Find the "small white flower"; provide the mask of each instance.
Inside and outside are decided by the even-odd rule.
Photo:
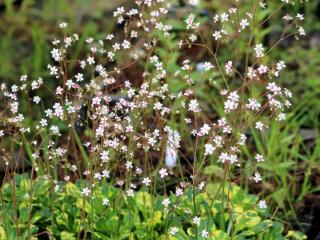
[[[225,70],[227,75],[230,76],[232,72],[232,63],[233,65],[232,61],[228,61],[225,65]]]
[[[100,157],[103,163],[108,161],[109,159],[109,152],[104,150],[104,152],[103,150],[100,154]]]
[[[207,143],[206,145],[205,143],[205,155],[212,155],[214,152],[216,148],[211,144]]]
[[[263,130],[265,126],[262,122],[258,121],[257,123],[256,121],[255,128],[261,131]]]
[[[124,40],[122,44],[123,49],[129,49],[131,47],[131,43],[127,40]]]
[[[213,67],[212,63],[208,62],[204,62],[203,67],[205,71],[208,71],[212,69]]]
[[[91,192],[89,188],[83,188],[82,192],[81,192],[83,196],[89,196],[90,192]]]
[[[276,120],[280,122],[281,121],[282,121],[286,119],[286,115],[283,113],[279,113],[276,119]]]
[[[262,44],[256,44],[254,48],[255,54],[255,56],[259,58],[264,56],[264,49]]]
[[[187,25],[186,29],[194,29],[198,27],[199,25],[199,23],[194,23],[195,17],[195,15],[194,14],[190,14],[185,21],[185,22]]]
[[[168,177],[168,173],[167,169],[163,168],[161,170],[160,168],[159,174],[162,179],[166,177],[167,175]]]
[[[195,216],[194,218],[193,216],[192,222],[193,224],[199,226],[200,225],[200,221],[201,221],[200,217]]]
[[[177,187],[176,190],[176,196],[180,196],[183,195],[183,190],[181,188]]]
[[[144,177],[142,183],[146,186],[150,186],[151,182],[151,181],[149,177],[145,177],[145,179]]]
[[[254,176],[254,178],[253,178],[256,183],[261,181],[262,180],[261,176],[257,171]]]
[[[267,66],[263,65],[260,65],[258,69],[257,69],[259,74],[263,74],[267,73],[268,69]]]
[[[198,186],[199,189],[202,190],[204,189],[206,182],[204,181],[202,181]]]
[[[131,161],[127,161],[125,165],[127,170],[129,170],[133,168],[133,165]]]
[[[276,69],[279,71],[283,70],[286,66],[284,62],[285,61],[279,61],[276,66]]]
[[[84,79],[83,74],[81,73],[79,73],[76,75],[75,76],[77,82],[82,82]]]
[[[247,108],[253,110],[259,110],[261,106],[261,105],[256,99],[252,98],[250,98],[249,100],[248,98],[248,103],[246,105]]]
[[[200,112],[199,104],[198,103],[196,99],[192,99],[189,104],[189,110],[193,112]]]
[[[178,232],[178,228],[176,227],[171,227],[171,230],[170,228],[169,234],[173,236]]]
[[[201,236],[204,238],[208,238],[209,236],[209,232],[206,230],[204,230],[201,232]]]
[[[134,196],[134,192],[133,189],[128,189],[126,192],[127,196],[129,197],[133,197]]]
[[[199,0],[189,0],[189,4],[195,6],[199,4]]]
[[[110,201],[109,200],[108,198],[104,198],[103,201],[102,205],[103,204],[105,206],[109,206]]]
[[[258,207],[261,209],[266,209],[267,207],[265,200],[260,200],[258,204]]]
[[[169,198],[165,198],[162,202],[162,203],[165,207],[166,209],[168,207],[171,202],[170,202]]]
[[[240,22],[240,24],[241,30],[245,29],[248,25],[249,27],[249,23],[247,19],[242,19]]]
[[[216,41],[220,39],[222,36],[220,31],[215,31],[212,35]]]
[[[304,28],[300,26],[298,30],[299,34],[299,35],[304,36],[306,35]]]
[[[263,156],[259,154],[256,154],[255,157],[256,161],[259,162],[263,162],[264,160]]]
[[[33,102],[37,104],[39,104],[39,103],[41,100],[39,96],[36,96],[33,98]]]
[[[68,24],[65,22],[63,22],[59,24],[59,26],[61,29],[66,28]]]

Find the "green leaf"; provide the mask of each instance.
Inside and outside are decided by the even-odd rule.
[[[6,234],[4,229],[1,225],[0,228],[0,239],[5,240],[7,240]]]
[[[66,231],[62,231],[61,234],[61,240],[75,240],[76,239],[73,233],[68,232]]]
[[[204,173],[209,176],[222,177],[223,177],[225,170],[218,166],[214,165],[209,165],[211,166],[207,166],[204,170]]]
[[[301,232],[293,231],[288,231],[287,235],[284,237],[287,239],[302,240],[307,239],[307,236]]]

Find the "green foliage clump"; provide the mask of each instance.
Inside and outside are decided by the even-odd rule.
[[[233,185],[227,189],[221,199],[217,199],[213,188],[209,186],[205,192],[197,192],[193,195],[192,190],[186,191],[183,195],[178,197],[172,193],[168,198],[170,202],[166,208],[163,203],[164,196],[154,197],[142,188],[131,197],[126,196],[123,189],[114,187],[106,183],[94,187],[91,192],[91,198],[83,196],[80,189],[89,182],[80,181],[75,184],[69,182],[54,189],[50,181],[43,177],[32,180],[25,175],[18,175],[11,181],[4,184],[1,197],[0,224],[0,239],[14,240],[19,239],[28,239],[29,235],[34,236],[30,239],[41,239],[45,236],[50,239],[60,239],[64,240],[81,239],[166,239],[174,240],[185,239],[226,239],[242,240],[247,239],[290,239],[301,240],[306,238],[301,232],[289,231],[285,236],[283,223],[272,220],[265,210],[253,209],[256,204],[258,198],[254,195],[249,194],[237,186]],[[201,217],[200,223],[196,225],[191,221],[195,215]],[[227,205],[222,204],[228,194],[229,198]],[[177,228],[176,234],[172,235],[171,228]],[[209,232],[207,238],[202,235],[203,231]],[[228,206],[225,210],[222,206]]]

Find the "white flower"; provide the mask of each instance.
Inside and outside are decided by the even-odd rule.
[[[254,79],[256,76],[256,72],[253,67],[248,67],[248,71],[247,75],[250,79]]]
[[[304,36],[306,35],[304,28],[300,26],[298,30],[299,34],[299,35]]]
[[[299,19],[300,21],[304,20],[304,15],[303,14],[299,14],[299,12],[296,16],[298,20]]]
[[[259,154],[256,154],[255,157],[256,161],[259,162],[263,162],[264,160],[263,156]]]
[[[169,234],[173,236],[178,232],[178,228],[176,227],[171,227],[171,230],[170,228]]]
[[[261,4],[259,4],[262,9],[265,9],[266,7],[266,3],[262,2],[259,3]]]
[[[255,128],[261,131],[263,130],[265,126],[262,122],[258,121],[257,123],[256,121]]]
[[[187,25],[186,29],[194,29],[198,27],[199,25],[199,23],[194,23],[195,17],[195,15],[194,14],[190,14],[185,21],[185,22]]]
[[[228,61],[225,65],[225,68],[226,74],[230,76],[232,72],[232,61]]]
[[[191,34],[189,37],[189,39],[191,42],[195,42],[197,40],[197,36],[195,34]]]
[[[102,175],[98,172],[94,174],[94,178],[100,180],[102,179]]]
[[[276,69],[279,71],[283,70],[286,66],[284,62],[285,61],[279,61],[276,66]]]
[[[216,41],[220,39],[222,36],[221,37],[221,32],[219,31],[215,31],[212,35]]]
[[[240,140],[238,142],[239,145],[244,145],[246,141],[247,138],[245,134],[240,134]]]
[[[257,171],[254,176],[254,178],[253,178],[256,183],[261,181],[262,180],[261,176]]]
[[[282,121],[286,119],[286,115],[283,113],[279,113],[276,119],[276,120],[280,122],[281,121]]]
[[[258,207],[261,209],[266,209],[267,207],[265,200],[260,200],[258,204]]]
[[[254,48],[255,54],[255,56],[259,58],[262,57],[263,57],[264,53],[264,49],[262,44],[256,44]]]
[[[145,177],[145,179],[144,177],[142,183],[146,186],[150,186],[151,182],[151,181],[149,177]]]
[[[82,192],[81,192],[83,196],[89,196],[90,192],[91,192],[90,189],[87,188],[83,188]]]
[[[107,151],[102,151],[100,154],[101,161],[103,162],[107,162],[109,159],[109,152]]]
[[[104,198],[103,201],[103,203],[101,203],[105,206],[108,206],[110,202],[108,198]]]
[[[246,28],[248,25],[249,27],[249,23],[247,19],[242,19],[240,22],[240,26],[242,30]]]
[[[199,189],[202,190],[204,189],[206,183],[207,182],[204,181],[200,182],[200,184],[198,186]]]
[[[41,98],[39,96],[35,96],[33,99],[33,101],[34,103],[39,104],[39,103],[41,100]]]
[[[123,49],[129,49],[131,47],[131,43],[127,40],[124,40],[122,44]]]
[[[183,190],[181,188],[177,187],[176,190],[176,196],[180,196],[183,195]]]
[[[209,236],[209,232],[206,230],[204,230],[201,232],[201,236],[204,238],[208,238]]]
[[[129,170],[133,168],[133,165],[131,161],[127,161],[125,165],[127,170]]]
[[[200,219],[201,221],[200,217],[195,216],[194,218],[193,216],[192,223],[198,226],[200,225]]]
[[[23,75],[20,77],[20,81],[23,82],[27,80],[27,75]]]
[[[206,145],[205,143],[205,155],[212,155],[214,153],[215,147],[211,144],[207,143]]]
[[[189,104],[189,110],[193,112],[200,112],[199,104],[198,103],[196,99],[192,99]]]
[[[261,106],[261,105],[256,99],[252,98],[250,98],[249,100],[248,98],[248,103],[246,105],[247,108],[253,110],[259,110]]]
[[[232,92],[231,92],[228,97],[226,102],[224,104],[224,108],[226,113],[228,113],[232,111],[233,110],[237,109],[239,101],[239,96],[236,91]]]
[[[66,28],[68,24],[65,22],[63,22],[59,24],[59,26],[61,29]]]
[[[94,57],[89,57],[88,56],[87,61],[89,65],[93,65],[95,62]]]
[[[168,173],[167,169],[163,168],[161,170],[160,168],[159,174],[162,179],[166,177],[167,175],[168,177]]]
[[[52,57],[56,62],[57,60],[57,62],[62,60],[62,55],[60,50],[55,48],[53,48],[51,52]]]
[[[234,154],[230,154],[229,156],[229,160],[231,164],[233,164],[237,162],[238,162],[237,156]]]
[[[199,0],[189,0],[189,4],[195,6],[199,4]]]
[[[281,93],[281,87],[277,86],[275,82],[270,82],[272,83],[268,83],[266,88],[270,91],[275,95],[280,95]]]
[[[60,103],[55,103],[53,106],[54,111],[54,115],[57,117],[62,119],[63,117],[63,109]]]
[[[208,71],[212,69],[213,67],[212,63],[208,62],[204,62],[203,67],[205,71]]]
[[[229,155],[226,153],[221,153],[219,156],[218,161],[222,163],[224,163],[229,159]]]
[[[128,189],[126,192],[127,196],[130,197],[134,196],[134,193],[133,189]]]
[[[168,207],[171,202],[170,202],[169,198],[165,198],[162,202],[162,203],[165,207],[166,209]]]
[[[208,135],[210,130],[211,130],[211,127],[207,124],[205,123],[201,128],[198,134],[199,136],[203,136]]]
[[[75,75],[76,81],[79,82],[83,81],[84,80],[83,75],[82,73],[77,73],[79,74]]]
[[[228,19],[229,15],[226,13],[222,13],[220,16],[221,22],[225,22],[229,20]]]
[[[60,190],[60,186],[58,185],[56,185],[54,189],[55,193],[56,193]]]
[[[110,176],[110,172],[106,170],[103,170],[102,173],[102,177],[104,177],[109,178]]]
[[[268,69],[267,66],[263,65],[260,65],[258,69],[257,69],[259,74],[263,74],[267,73]]]

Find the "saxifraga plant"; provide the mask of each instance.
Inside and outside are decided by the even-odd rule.
[[[231,202],[236,182],[251,181],[255,184],[263,180],[259,172],[259,164],[265,160],[262,152],[254,152],[254,159],[245,159],[241,151],[256,151],[255,147],[247,144],[248,132],[253,131],[262,136],[272,121],[284,121],[292,94],[288,89],[278,86],[277,79],[286,66],[282,59],[270,60],[267,55],[286,38],[304,36],[305,32],[301,25],[303,14],[283,16],[284,28],[279,40],[272,46],[265,47],[260,36],[265,22],[275,18],[295,1],[282,0],[273,12],[262,0],[252,1],[252,9],[243,11],[241,1],[235,1],[230,8],[209,19],[199,16],[194,8],[187,9],[183,16],[171,26],[170,13],[177,2],[161,0],[137,0],[131,10],[120,6],[114,13],[117,22],[123,29],[123,33],[107,33],[104,39],[97,40],[91,37],[85,40],[88,54],[81,59],[70,59],[74,44],[80,39],[77,33],[68,34],[67,23],[60,23],[63,39],[54,39],[51,53],[53,61],[48,67],[51,78],[31,80],[25,75],[21,77],[19,83],[9,86],[1,83],[1,152],[6,165],[5,178],[12,186],[12,213],[10,217],[16,236],[22,236],[19,208],[20,199],[16,197],[15,175],[20,164],[21,155],[26,155],[31,172],[26,215],[26,237],[30,238],[36,234],[32,231],[33,189],[34,179],[41,176],[50,181],[50,193],[52,205],[51,214],[56,215],[54,203],[60,192],[66,191],[67,182],[80,180],[82,198],[80,215],[73,238],[92,238],[97,220],[93,210],[98,188],[107,184],[113,184],[120,189],[112,205],[116,210],[119,230],[123,220],[119,217],[125,203],[128,209],[128,226],[126,238],[133,239],[135,228],[131,218],[135,218],[136,211],[129,206],[138,189],[148,193],[150,197],[150,220],[156,221],[156,196],[161,193],[165,196],[162,202],[165,214],[171,214],[173,220],[184,194],[190,196],[191,205],[182,209],[189,215],[182,222],[168,221],[162,236],[174,238],[178,231],[186,230],[190,239],[216,239],[212,233],[217,227],[226,233],[226,239],[243,239],[235,237],[240,211]],[[211,163],[221,165],[223,170],[214,190],[206,188],[206,179],[202,170]],[[203,201],[197,201],[203,192],[207,192],[211,208],[219,200],[220,207],[215,216],[218,222],[211,221]],[[203,62],[196,64],[188,54],[187,48],[198,47],[206,51]],[[172,64],[172,59],[161,59],[162,53],[170,48],[182,54]],[[216,99],[202,99],[199,85],[216,93]],[[257,203],[251,205],[252,210],[257,209],[266,215],[267,202],[263,198]],[[136,65],[138,77],[135,81],[126,78],[124,72]],[[146,230],[152,239],[156,238],[157,226],[150,224]],[[18,99],[22,96],[28,96],[32,104],[22,107]],[[48,89],[45,83],[49,81],[56,81],[56,89]],[[222,107],[216,112],[211,108],[209,102]],[[243,168],[245,161],[250,161],[250,172]],[[207,25],[213,26],[209,34],[201,27]],[[35,111],[41,115],[41,119],[31,119]],[[4,214],[2,224],[9,222],[8,215]],[[51,222],[53,227],[57,222],[53,215]],[[122,233],[118,232],[113,237],[120,239]],[[103,205],[110,205],[107,195]],[[175,198],[168,195],[175,189]],[[193,6],[197,1],[189,1]]]

